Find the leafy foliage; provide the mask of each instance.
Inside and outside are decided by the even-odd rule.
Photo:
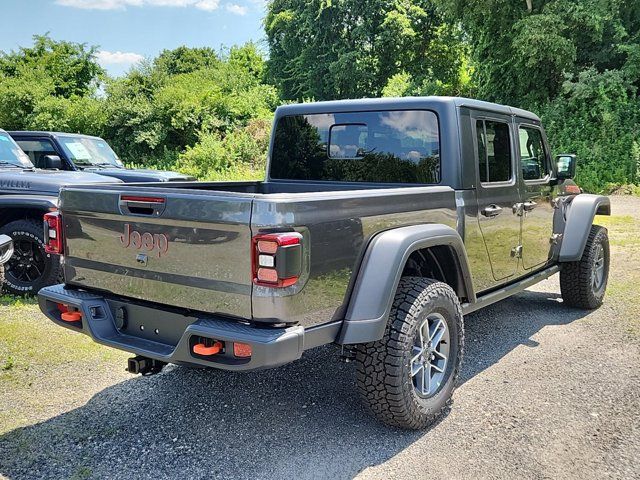
[[[154,60],[132,70],[122,78],[108,79],[94,58],[95,48],[67,42],[57,42],[45,36],[34,38],[35,46],[0,56],[0,126],[6,129],[36,129],[86,133],[105,137],[127,164],[168,169],[179,168],[203,178],[214,177],[220,172],[229,171],[255,176],[254,171],[264,167],[271,119],[279,100],[275,88],[263,82],[264,60],[256,45],[251,43],[219,53],[209,48],[180,48],[164,51]]]
[[[209,47],[168,49],[117,79],[108,78],[95,59],[96,47],[51,39],[48,35],[34,37],[33,45],[0,55],[0,127],[7,129],[47,129],[102,135],[129,165],[181,170],[205,179],[258,178],[264,167],[273,111],[282,99],[293,100],[418,95],[456,95],[471,96],[530,109],[542,115],[554,153],[578,153],[578,183],[589,191],[606,191],[616,184],[640,184],[640,4],[637,0],[491,0],[476,2],[460,0],[273,0],[268,3],[265,28],[270,54],[267,62],[255,44],[250,43],[219,52]],[[294,151],[305,138],[288,146]]]
[[[269,3],[265,26],[270,52],[267,77],[279,87],[284,98],[289,99],[315,98],[319,100],[379,96],[388,83],[397,84],[399,74],[406,84],[405,92],[423,89],[443,93],[455,94],[463,91],[461,69],[465,61],[466,51],[459,28],[444,21],[434,2],[430,0],[407,1],[383,0],[364,2],[356,0],[275,0]],[[391,85],[387,91],[395,91]]]

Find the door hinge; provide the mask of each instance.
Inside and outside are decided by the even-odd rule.
[[[557,245],[563,237],[563,234],[559,233],[555,233],[557,234],[554,234],[550,237],[549,242],[552,245]]]
[[[522,216],[524,211],[524,204],[522,203],[517,203],[512,206],[512,210],[513,214],[518,216]]]
[[[522,254],[523,246],[521,245],[517,245],[519,246],[516,246],[511,249],[511,257],[514,258],[522,258]]]

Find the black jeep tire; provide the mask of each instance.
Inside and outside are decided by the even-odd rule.
[[[609,275],[610,253],[607,230],[603,227],[596,225],[592,225],[582,256],[579,261],[563,263],[561,267],[560,278],[561,293],[564,303],[570,306],[585,309],[596,309],[602,305],[606,290]]]
[[[433,424],[449,408],[458,377],[463,354],[464,340],[463,316],[458,298],[450,286],[435,280],[418,277],[403,277],[399,284],[383,338],[379,341],[358,345],[356,351],[357,387],[365,404],[372,414],[387,425],[410,429],[421,429]],[[441,338],[447,341],[436,342],[435,349],[440,351],[431,352],[431,341],[427,351],[420,335],[420,330],[435,340],[438,332],[442,331]],[[435,362],[441,362],[443,347],[448,351],[444,363],[440,363],[441,373],[429,364],[428,370],[424,358],[427,354]],[[439,378],[432,391],[425,392],[424,387],[427,380],[431,390],[431,378]],[[431,337],[431,330],[437,319],[438,325],[434,327],[435,336]],[[430,377],[433,369],[435,377]],[[429,377],[425,381],[425,372]]]
[[[62,272],[59,256],[46,253],[45,251],[43,222],[33,219],[24,219],[11,222],[0,228],[0,234],[7,234],[12,238],[14,245],[14,254],[4,266],[4,282],[3,286],[5,291],[17,295],[36,295],[41,288],[61,282]]]

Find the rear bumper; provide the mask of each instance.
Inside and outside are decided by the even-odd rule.
[[[247,324],[213,316],[201,317],[162,309],[156,306],[110,299],[98,293],[77,290],[60,285],[43,288],[39,293],[39,306],[43,313],[56,324],[88,335],[98,343],[168,363],[201,365],[228,370],[250,370],[278,366],[300,358],[305,349],[334,341],[340,327],[340,323],[328,324],[307,331],[301,326],[282,328],[258,328]],[[223,342],[225,347],[222,353],[205,357],[192,353],[193,345],[204,338]],[[83,319],[71,322],[62,320],[58,304],[64,304],[81,312]],[[250,358],[238,358],[233,355],[235,341],[251,345],[252,351]],[[122,310],[126,319],[123,327]],[[116,310],[120,316],[116,321]]]

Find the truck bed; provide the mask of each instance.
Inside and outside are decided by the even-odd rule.
[[[450,187],[393,185],[292,182],[177,182],[173,183],[65,187],[61,193],[61,208],[65,231],[65,283],[69,286],[104,292],[112,296],[129,298],[219,315],[239,317],[256,322],[279,323],[285,321],[310,326],[340,318],[344,314],[345,300],[365,246],[374,234],[393,227],[432,222],[455,226],[455,193]],[[261,231],[296,230],[304,236],[304,271],[298,283],[291,287],[275,290],[253,284],[251,261],[253,236]],[[140,199],[158,201],[151,203],[135,201]]]

